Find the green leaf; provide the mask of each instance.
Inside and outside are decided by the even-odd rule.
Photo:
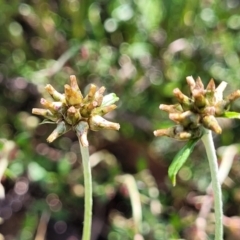
[[[101,105],[101,107],[106,106],[108,106],[114,103],[120,99],[115,95],[117,94],[113,93],[109,93],[111,94],[106,95],[103,97],[103,101]]]
[[[236,112],[225,112],[222,117],[223,117],[231,119],[240,119],[240,113]]]
[[[178,152],[170,166],[168,170],[168,174],[170,179],[171,179],[173,186],[177,185],[176,184],[176,176],[178,172],[184,164],[193,150],[196,144],[200,138],[196,138],[198,139],[193,139],[189,140],[187,144]]]

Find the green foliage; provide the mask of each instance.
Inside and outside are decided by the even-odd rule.
[[[232,119],[240,119],[240,114],[237,112],[225,112],[223,116],[224,117]]]
[[[188,159],[194,148],[196,144],[199,140],[199,138],[195,139],[193,139],[188,141],[186,145],[180,150],[174,158],[168,170],[168,174],[172,182],[173,186],[177,185],[176,184],[176,176],[179,171]]]

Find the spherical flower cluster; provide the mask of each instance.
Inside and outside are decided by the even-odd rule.
[[[226,87],[227,83],[222,81],[216,89],[215,84],[212,78],[205,89],[204,86],[199,76],[195,81],[191,75],[186,78],[188,85],[190,89],[190,97],[183,94],[178,88],[174,89],[173,93],[177,99],[178,103],[174,105],[167,105],[161,104],[159,108],[169,113],[169,118],[174,121],[178,125],[165,129],[161,129],[154,131],[154,136],[166,136],[174,138],[180,140],[186,140],[190,139],[199,138],[202,134],[202,130],[205,128],[209,129],[218,134],[222,133],[222,130],[218,123],[216,119],[218,117],[224,117],[225,113],[229,110],[231,103],[236,99],[240,97],[240,89],[234,92],[225,98],[223,100],[223,92]]]
[[[83,146],[88,146],[87,134],[89,129],[95,131],[102,129],[106,129],[119,130],[120,126],[118,123],[114,123],[106,120],[102,116],[113,110],[117,107],[114,103],[118,101],[118,97],[113,93],[103,96],[105,90],[105,86],[98,89],[95,85],[91,84],[88,93],[84,98],[80,90],[75,76],[71,74],[70,79],[70,85],[64,85],[65,93],[62,94],[56,91],[49,83],[45,88],[52,98],[54,102],[51,102],[43,98],[39,101],[46,109],[34,108],[32,111],[33,114],[40,115],[49,120],[46,123],[52,122],[57,124],[57,126],[47,139],[48,142],[51,142],[63,134],[72,129],[76,132]]]

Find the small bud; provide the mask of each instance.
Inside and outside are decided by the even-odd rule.
[[[63,106],[63,103],[61,102],[52,102],[51,106],[53,110],[54,111],[58,112],[62,110]]]
[[[177,123],[182,125],[184,127],[190,127],[194,128],[198,126],[200,119],[200,115],[198,114],[196,114],[190,111],[185,111],[187,112],[179,113],[171,113],[169,114],[169,118]]]
[[[194,100],[194,104],[197,108],[201,108],[200,109],[205,107],[207,102],[205,97],[204,95],[204,91],[200,90],[198,90],[194,89],[192,92]]]
[[[179,133],[179,136],[180,140],[185,140],[197,138],[200,138],[202,134],[202,128],[198,127],[198,128],[191,129],[184,132]]]
[[[88,94],[86,96],[83,101],[85,103],[89,103],[93,101],[94,99],[95,94],[97,90],[97,89],[96,85],[92,84],[91,83],[90,88]]]
[[[178,135],[179,137],[179,133],[181,133],[185,131],[183,126],[181,125],[177,125],[166,129],[161,129],[154,131],[154,135],[157,136],[167,136],[173,138],[177,138]]]
[[[85,118],[88,118],[91,114],[91,113],[97,106],[97,102],[94,101],[89,103],[84,104],[82,108],[80,110],[81,115]]]
[[[62,108],[63,104],[62,102],[50,102],[43,98],[41,98],[40,103],[46,108],[53,112],[57,112]]]
[[[94,115],[98,115],[102,116],[108,113],[117,108],[118,107],[114,104],[111,104],[113,105],[102,107],[98,107],[93,109],[91,113],[92,117]]]
[[[194,129],[181,131],[176,134],[175,137],[176,139],[184,141],[191,139],[200,138],[202,134],[202,129],[200,128],[196,128]]]
[[[159,129],[154,131],[154,134],[156,137],[165,136],[169,137],[174,138],[175,134],[175,127],[176,126],[165,129]]]
[[[208,106],[211,105],[209,106],[215,105],[216,99],[215,94],[215,90],[216,88],[215,83],[213,79],[211,79],[208,84],[206,88],[205,94],[205,98]]]
[[[221,134],[222,132],[222,130],[217,121],[215,117],[211,115],[203,117],[202,122],[204,127],[208,128],[209,129],[218,134]]]
[[[192,108],[192,100],[181,92],[178,88],[177,88],[173,90],[173,92],[176,98],[178,99],[179,103],[181,103],[184,110],[188,110]]]
[[[204,89],[204,86],[200,77],[199,76],[196,80],[195,90],[196,89],[197,89],[201,91],[205,90]]]
[[[159,109],[167,112],[170,113],[182,113],[183,111],[183,110],[180,104],[169,105],[161,104],[160,104],[159,108],[161,108]]]
[[[63,121],[62,121],[58,123],[56,128],[54,130],[49,136],[47,139],[47,141],[51,143],[52,142],[57,138],[59,137],[70,130],[72,128],[68,125]]]
[[[64,86],[65,90],[65,95],[67,104],[71,105],[69,106],[81,105],[81,104],[83,100],[82,96],[79,92],[72,88],[68,85],[67,84]]]
[[[235,91],[228,96],[227,97],[226,99],[230,101],[231,102],[239,98],[240,98],[240,90],[237,90]]]
[[[189,85],[191,91],[194,89],[196,84],[195,81],[192,76],[187,76],[189,77],[186,77],[187,84]]]
[[[104,93],[106,88],[102,86],[102,87],[98,89],[98,92],[97,90],[94,97],[94,101],[98,102],[97,103],[97,106],[101,106],[103,99],[103,93]]]
[[[67,115],[65,119],[70,125],[75,125],[80,121],[81,117],[79,110],[78,110],[73,106],[71,106],[67,111]]]
[[[53,114],[50,110],[47,109],[33,108],[32,111],[33,114],[42,116],[50,120],[55,122],[56,121],[60,118],[59,117],[57,114]]]
[[[82,94],[79,88],[76,77],[75,75],[70,75],[70,85],[72,89],[78,92],[81,97],[82,98],[83,98]]]
[[[62,94],[57,91],[49,84],[47,84],[45,88],[47,91],[55,101],[62,101],[60,102],[65,103],[65,98],[64,94]]]
[[[120,129],[120,125],[117,123],[112,122],[108,121],[100,116],[98,115],[94,115],[89,118],[89,126],[91,130],[96,131],[103,129],[115,130],[119,130]]]
[[[188,140],[192,138],[192,134],[189,132],[186,131],[182,132],[175,136],[175,140],[176,139],[184,141]]]
[[[190,139],[197,138],[201,136],[201,132],[200,128],[199,128],[192,130],[187,130],[182,127],[184,126],[178,125],[165,129],[161,129],[154,131],[154,135],[158,137],[161,136],[165,136],[179,140],[185,141]]]
[[[170,119],[175,122],[179,124],[183,119],[181,113],[170,113],[169,115],[169,119]]]
[[[215,83],[213,79],[211,79],[208,84],[206,88],[207,91],[214,92],[216,87],[215,88]]]
[[[41,105],[42,105],[47,108],[50,109],[48,108],[52,108],[50,106],[51,104],[52,103],[43,98],[41,98],[40,101]]]

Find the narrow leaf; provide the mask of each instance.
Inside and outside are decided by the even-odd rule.
[[[240,113],[236,112],[225,112],[222,117],[233,119],[235,118],[236,119],[240,119]]]
[[[198,137],[197,139],[193,139],[189,140],[185,146],[180,150],[174,158],[174,159],[169,168],[168,171],[169,178],[170,178],[174,187],[176,184],[176,176],[178,172],[184,164],[193,150],[195,146],[199,139]]]

